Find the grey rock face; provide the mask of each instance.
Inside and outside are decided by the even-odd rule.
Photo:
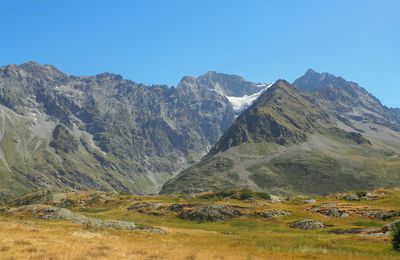
[[[396,109],[391,109],[384,106],[381,103],[378,99],[357,84],[346,80],[328,73],[319,73],[310,69],[303,76],[296,80],[293,84],[308,92],[316,94],[319,97],[328,100],[333,109],[343,117],[347,119],[351,119],[366,122],[383,125],[395,129],[399,130],[399,125],[400,123]]]
[[[79,189],[84,188],[121,191],[132,193],[157,193],[161,184],[178,172],[201,158],[219,138],[234,120],[235,114],[225,95],[233,95],[252,94],[259,90],[256,85],[237,76],[210,72],[196,78],[185,76],[175,88],[160,85],[146,86],[124,79],[119,75],[107,73],[86,77],[78,77],[64,74],[51,65],[40,65],[32,62],[19,65],[10,65],[0,68],[0,123],[4,124],[3,141],[9,139],[13,140],[3,160],[9,172],[7,177],[19,181],[18,185],[27,191],[37,187],[49,188],[66,186]],[[0,183],[0,190],[8,194],[15,191],[10,185]],[[6,160],[8,153],[17,153],[16,161]]]

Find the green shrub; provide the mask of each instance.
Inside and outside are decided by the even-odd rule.
[[[352,224],[357,226],[368,227],[377,227],[381,226],[381,223],[373,221],[356,221],[358,222],[353,222]]]
[[[392,242],[392,246],[395,251],[400,252],[400,223],[397,223],[393,228],[393,230],[391,234],[392,239],[391,244]]]
[[[215,199],[216,197],[215,193],[210,193],[212,194],[208,194],[200,195],[199,198],[204,199]]]
[[[358,198],[362,198],[366,196],[367,194],[367,192],[365,191],[356,191],[355,194],[355,196],[356,194]]]
[[[249,189],[244,189],[240,191],[239,198],[241,200],[245,200],[254,199],[256,195],[255,192]]]
[[[96,193],[91,195],[89,200],[87,202],[86,200],[86,205],[91,205],[96,204],[100,201],[100,197],[101,198],[99,194]]]
[[[62,201],[61,206],[66,208],[70,207],[74,207],[77,206],[78,203],[76,203],[78,202],[71,199],[66,199]]]
[[[221,191],[216,193],[216,196],[222,198],[230,197],[234,195],[235,193],[235,191],[233,190],[229,190],[225,191]]]
[[[263,192],[256,192],[256,194],[260,199],[269,200],[271,199],[271,195],[267,193]]]
[[[205,199],[218,199],[231,198],[243,200],[258,199],[262,199],[267,200],[271,199],[271,198],[270,194],[263,192],[255,192],[250,189],[244,189],[240,190],[228,190],[207,194],[203,194],[205,195],[200,196],[200,198]]]
[[[200,198],[205,199],[219,199],[228,198],[234,195],[235,194],[235,190],[224,190],[226,191],[221,191],[208,194],[201,195]]]

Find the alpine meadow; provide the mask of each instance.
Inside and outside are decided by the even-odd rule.
[[[400,31],[399,2],[392,0],[312,1],[196,1],[162,0],[139,1],[30,1],[2,1],[0,21],[3,25],[0,47],[0,259],[300,259],[400,259],[400,95],[398,79],[400,72]]]

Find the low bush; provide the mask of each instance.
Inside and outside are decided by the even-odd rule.
[[[256,192],[256,194],[260,199],[269,200],[271,199],[271,195],[267,193],[263,192]]]
[[[219,199],[230,198],[242,200],[261,199],[267,200],[271,199],[271,198],[270,194],[263,192],[255,192],[250,189],[245,188],[247,189],[235,190],[228,190],[207,194],[203,194],[205,195],[200,196],[200,198],[205,199]]]
[[[365,191],[356,191],[355,194],[357,197],[361,199],[362,198],[366,196],[367,194],[367,192]]]
[[[393,230],[391,234],[392,240],[391,239],[392,246],[395,251],[400,252],[400,224],[398,224],[393,227]]]
[[[244,189],[240,191],[239,195],[239,199],[242,200],[246,200],[255,199],[256,195],[255,192],[249,189]]]

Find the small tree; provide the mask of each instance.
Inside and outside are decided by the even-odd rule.
[[[394,223],[392,234],[391,232],[392,240],[392,246],[395,251],[400,252],[400,223],[396,223],[395,225]]]

